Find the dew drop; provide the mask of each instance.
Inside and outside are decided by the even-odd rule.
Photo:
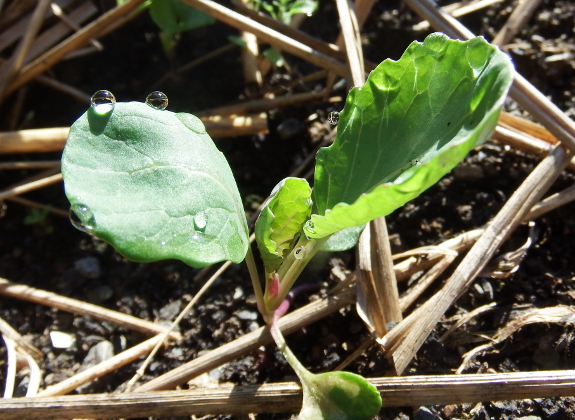
[[[206,227],[208,221],[208,217],[206,213],[204,212],[198,212],[194,217],[194,225],[197,230],[204,231]]]
[[[165,110],[168,105],[168,99],[167,95],[159,91],[155,91],[151,93],[146,97],[145,103],[151,107],[158,110]]]
[[[162,246],[166,245],[166,242],[165,241],[161,241],[160,244]]]
[[[205,134],[206,130],[204,125],[202,121],[197,117],[191,114],[187,113],[176,113],[176,117],[189,129],[199,134]]]
[[[305,253],[305,249],[302,245],[301,247],[299,247],[295,250],[294,255],[295,259],[299,260],[303,259]]]
[[[336,125],[338,124],[340,112],[334,111],[333,111],[328,114],[327,121],[332,125]]]
[[[91,100],[91,105],[95,111],[99,114],[106,114],[110,112],[114,109],[116,101],[115,97],[110,91],[106,90],[99,90],[92,95]]]
[[[94,229],[95,221],[93,214],[88,207],[82,204],[74,204],[71,208],[69,213],[71,222],[73,226],[79,230],[87,233],[91,233]]]

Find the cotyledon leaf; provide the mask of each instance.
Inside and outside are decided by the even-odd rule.
[[[194,115],[158,110],[140,102],[116,103],[112,111],[100,114],[93,106],[72,125],[63,156],[62,165],[66,194],[74,211],[88,231],[109,243],[121,254],[134,261],[149,262],[164,259],[177,259],[197,268],[224,260],[239,262],[245,257],[249,243],[247,225],[241,199],[229,165],[206,132],[203,123]]]
[[[255,226],[255,235],[259,250],[267,272],[273,272],[278,269],[293,243],[311,214],[311,189],[306,179],[297,178],[285,178],[273,190],[269,198],[264,204]]]
[[[313,214],[303,230],[309,238],[321,238],[343,229],[361,225],[380,216],[387,215],[434,184],[466,156],[472,148],[488,139],[494,129],[502,105],[513,78],[512,64],[506,55],[480,37],[464,42],[450,39],[443,34],[437,33],[428,36],[423,43],[413,42],[398,61],[385,60],[372,72],[364,86],[352,89],[339,116],[338,132],[334,145],[320,150],[317,157],[313,196],[319,214]]]

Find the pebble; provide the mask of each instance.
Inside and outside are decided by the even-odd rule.
[[[88,257],[77,260],[74,264],[74,269],[82,276],[89,279],[98,279],[101,274],[100,264],[98,259],[94,257]]]
[[[182,300],[175,300],[162,307],[159,311],[158,315],[161,320],[165,320],[172,321],[178,316],[181,311],[182,307]]]
[[[441,420],[439,416],[438,416],[432,412],[426,407],[420,407],[414,414],[414,420]]]
[[[83,361],[79,371],[80,372],[84,371],[96,365],[113,357],[114,353],[113,345],[110,341],[104,340],[96,344],[95,346],[91,347]]]
[[[247,310],[243,310],[239,312],[238,311],[237,316],[238,318],[244,320],[249,320],[253,321],[257,320],[258,316],[257,312]]]

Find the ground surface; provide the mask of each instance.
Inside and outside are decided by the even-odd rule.
[[[0,220],[0,277],[107,307],[150,320],[171,320],[202,284],[191,281],[197,271],[175,260],[144,265],[128,262],[107,245],[73,228],[68,220],[50,214],[42,221],[27,225],[24,220],[31,210],[7,201],[4,216]],[[439,324],[408,369],[408,374],[450,374],[461,365],[461,354],[481,344],[480,335],[490,335],[505,324],[512,304],[522,304],[543,307],[574,304],[575,207],[569,204],[537,221],[538,237],[518,272],[506,279],[482,279],[447,313],[448,317],[496,300],[499,308],[481,317],[444,343],[437,339],[452,323]],[[539,160],[491,142],[473,152],[463,164],[432,189],[387,218],[395,252],[435,243],[489,221]],[[104,39],[105,52],[58,64],[51,73],[87,93],[109,88],[119,100],[143,100],[157,80],[172,68],[225,44],[236,31],[222,24],[186,33],[171,60],[162,53],[154,24],[145,14]],[[230,161],[248,210],[265,198],[273,186],[284,177],[315,147],[317,129],[325,126],[326,113],[342,105],[318,103],[270,112],[270,135],[250,138],[221,139],[216,142]],[[0,296],[0,315],[47,355],[43,364],[44,386],[54,384],[76,372],[93,346],[108,339],[116,352],[141,341],[145,337],[113,325]],[[158,356],[143,380],[160,375],[210,349],[215,348],[261,325],[245,267],[241,265],[230,268],[179,327],[185,338]],[[571,116],[575,115],[575,58],[546,62],[545,57],[575,50],[575,5],[569,1],[544,1],[515,42],[511,54],[518,70]],[[573,326],[535,324],[524,328],[490,354],[480,356],[467,373],[492,371],[503,372],[574,368]],[[199,111],[234,101],[244,94],[239,49],[157,87],[169,96],[171,111]],[[288,342],[305,365],[315,372],[332,369],[366,339],[368,333],[353,308],[345,309],[290,336]],[[574,399],[488,403],[465,406],[382,409],[380,419],[479,418],[509,419],[524,416],[547,419],[575,418]],[[427,33],[413,31],[412,26],[420,21],[402,3],[379,1],[364,28],[365,56],[376,63],[388,57],[396,59],[412,40],[422,40]],[[209,373],[215,381],[252,384],[293,379],[293,373],[272,345]],[[20,128],[68,126],[86,109],[86,105],[39,85],[31,85]],[[355,263],[353,251],[324,255],[303,274],[302,282],[321,284],[321,292],[335,283],[334,267],[353,271]],[[513,10],[514,2],[505,1],[461,20],[474,32],[491,38]],[[304,22],[303,29],[329,42],[336,38],[336,4],[322,0],[317,15]],[[347,368],[366,376],[381,376],[387,367],[374,345]],[[113,392],[134,374],[137,363],[116,372],[81,392]],[[312,66],[289,57],[292,73],[281,70],[267,77],[266,84],[276,86],[313,70]],[[32,199],[63,209],[69,208],[60,184],[28,195]],[[77,344],[66,351],[52,348],[48,334],[51,330],[74,334]],[[1,185],[8,185],[30,175],[33,171],[0,171]],[[526,241],[528,229],[518,229],[503,251],[515,249]],[[297,127],[297,133],[282,139],[277,133],[279,125],[286,122]],[[2,160],[60,158],[56,155],[3,156]],[[565,174],[553,188],[555,192],[572,184],[572,174]],[[0,386],[6,370],[4,347],[0,347]],[[285,419],[290,415],[261,415],[257,419]],[[307,303],[313,295],[296,299],[296,307]],[[310,85],[293,89],[297,93],[317,87]],[[11,107],[4,103],[0,115],[7,115]],[[232,416],[206,417],[226,420]],[[509,110],[519,112],[511,103]]]

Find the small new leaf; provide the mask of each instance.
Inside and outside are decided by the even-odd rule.
[[[297,235],[301,233],[303,227],[311,213],[311,189],[306,179],[294,178],[286,178],[277,185],[264,205],[255,226],[255,234],[257,243],[267,272],[275,272],[289,252]]]

